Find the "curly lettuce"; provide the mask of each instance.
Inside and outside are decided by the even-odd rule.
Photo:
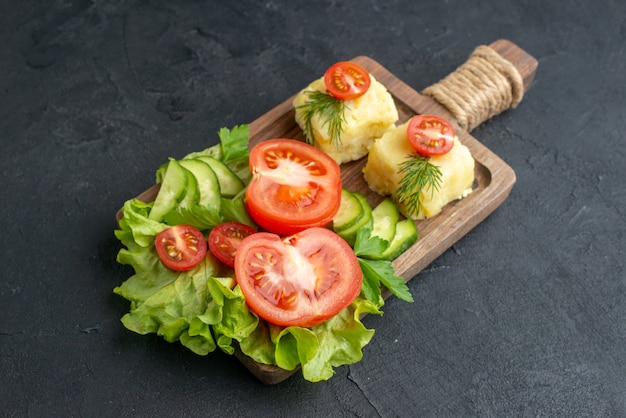
[[[142,335],[154,333],[171,342],[178,342],[198,355],[206,355],[218,349],[233,355],[237,349],[258,363],[273,365],[289,371],[301,368],[304,379],[314,382],[330,379],[336,367],[361,361],[363,347],[373,338],[374,330],[366,328],[360,319],[364,313],[381,314],[380,304],[374,303],[361,296],[332,319],[311,328],[276,326],[261,319],[249,309],[231,269],[223,265],[209,252],[201,263],[188,272],[176,272],[165,267],[157,255],[154,244],[155,236],[169,225],[148,218],[152,204],[134,198],[124,203],[121,220],[115,234],[123,246],[117,256],[117,262],[132,267],[135,273],[114,289],[114,293],[129,301],[129,310],[120,320],[127,329]],[[232,131],[220,131],[221,144],[200,152],[220,158],[226,162],[244,178],[247,167],[247,128],[238,127]],[[222,201],[220,214],[224,219],[249,220],[240,196]],[[192,219],[197,215],[191,211],[187,214]]]

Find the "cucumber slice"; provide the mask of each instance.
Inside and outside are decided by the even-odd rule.
[[[338,211],[333,220],[333,230],[336,232],[343,231],[352,226],[365,214],[362,206],[358,199],[354,195],[353,193],[345,189],[342,189],[340,206]]]
[[[192,172],[185,168],[181,167],[185,171],[187,178],[187,183],[186,190],[185,194],[183,198],[179,203],[177,207],[180,209],[189,209],[198,204],[199,200],[199,189],[198,182],[196,178]]]
[[[214,171],[217,177],[219,183],[221,195],[225,197],[233,197],[243,190],[245,186],[243,182],[226,164],[221,161],[209,156],[197,156],[195,158],[208,164]]]
[[[385,198],[382,202],[373,209],[372,214],[373,221],[372,236],[377,236],[390,243],[395,234],[396,228],[399,218],[399,211],[395,202],[390,198]]]
[[[363,211],[363,215],[351,226],[341,231],[336,231],[337,234],[346,240],[350,246],[353,246],[355,242],[357,232],[362,228],[367,227],[371,227],[372,223],[372,209],[367,201],[365,196],[357,192],[353,192],[354,197],[357,199],[360,204]]]
[[[187,176],[181,165],[175,160],[171,158],[162,176],[161,186],[155,200],[152,208],[149,214],[148,218],[157,221],[161,221],[163,216],[175,208],[184,197],[187,185]]]
[[[198,185],[199,198],[198,202],[199,206],[219,208],[221,203],[220,198],[221,198],[220,194],[219,183],[216,174],[210,166],[202,161],[195,159],[184,159],[178,161],[181,166],[191,172],[196,178]]]
[[[156,183],[162,183],[165,172],[166,171],[169,164],[169,161],[160,166],[157,170],[155,175]]]
[[[405,219],[396,223],[396,232],[389,245],[382,255],[382,259],[389,260],[393,260],[399,256],[417,241],[418,237],[418,231],[414,221],[411,219]]]

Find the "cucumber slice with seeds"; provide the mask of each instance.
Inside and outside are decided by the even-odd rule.
[[[216,174],[210,166],[202,161],[196,159],[178,160],[180,165],[190,171],[196,178],[198,183],[199,197],[198,205],[206,207],[214,207],[219,208],[220,204],[220,194],[219,183]]]
[[[243,182],[226,164],[221,161],[209,156],[198,156],[194,158],[207,164],[212,168],[216,175],[220,186],[220,192],[223,197],[231,197],[235,196],[244,189],[245,186]]]
[[[333,229],[335,232],[339,232],[353,226],[364,214],[363,208],[359,200],[355,197],[353,193],[345,189],[342,189],[341,196],[341,201],[339,209],[333,220]]]
[[[371,227],[372,223],[372,209],[367,201],[365,196],[357,192],[353,192],[354,197],[358,200],[360,204],[363,211],[363,215],[351,226],[341,231],[336,231],[337,234],[346,240],[350,246],[353,246],[355,242],[357,232],[362,228],[367,227]]]
[[[399,256],[415,243],[418,239],[418,231],[414,221],[411,219],[405,219],[396,223],[396,232],[387,249],[382,253],[382,259],[389,260],[393,260]]]
[[[178,204],[177,208],[182,209],[188,209],[198,204],[199,200],[199,187],[198,182],[196,178],[191,171],[183,167],[180,167],[185,171],[187,178],[187,183],[186,190],[185,194],[183,198]]]

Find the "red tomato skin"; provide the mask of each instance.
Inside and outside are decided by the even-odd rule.
[[[416,115],[412,117],[407,126],[407,138],[415,150],[420,154],[427,157],[445,154],[451,149],[454,144],[455,131],[451,124],[446,120],[440,117],[433,115]]]
[[[289,139],[273,139],[264,141],[253,147],[250,153],[250,168],[253,177],[246,191],[246,206],[251,217],[262,229],[282,235],[290,235],[310,227],[325,226],[329,224],[339,209],[342,185],[339,166],[330,156],[313,146],[300,141]]]
[[[196,228],[189,225],[182,224],[167,228],[160,232],[155,239],[155,248],[159,257],[165,266],[173,270],[182,272],[191,270],[203,260],[207,251],[207,245],[206,240],[200,231]]]
[[[346,61],[334,63],[324,74],[324,82],[328,93],[338,99],[343,100],[350,100],[358,98],[367,92],[371,84],[371,79],[369,73],[363,68],[357,64]]]
[[[234,267],[234,259],[237,248],[239,244],[244,238],[257,232],[255,229],[248,225],[237,222],[226,222],[216,226],[211,230],[207,239],[210,251],[219,260],[230,267]]]
[[[246,205],[249,214],[262,229],[269,232],[283,236],[292,235],[310,228],[317,227],[325,227],[329,225],[337,212],[338,206],[336,210],[330,211],[327,215],[309,223],[291,223],[287,220],[277,220],[267,216],[261,209],[253,203],[251,203]]]
[[[250,309],[266,321],[279,326],[289,326],[312,327],[333,317],[350,304],[360,294],[362,283],[362,273],[356,256],[347,243],[332,231],[322,228],[311,228],[283,239],[276,234],[261,232],[243,239],[235,258],[235,276]]]

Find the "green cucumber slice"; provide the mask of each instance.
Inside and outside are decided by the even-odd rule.
[[[209,156],[197,156],[194,158],[207,163],[212,168],[216,175],[219,183],[221,195],[225,197],[234,197],[243,190],[245,186],[243,182],[226,164],[221,161]]]
[[[152,208],[149,214],[148,218],[157,221],[161,221],[164,215],[174,209],[185,196],[187,184],[187,177],[186,173],[176,160],[171,158],[162,176],[161,186],[155,200]]]
[[[333,230],[336,232],[343,231],[352,226],[363,216],[365,212],[359,200],[355,197],[353,193],[345,189],[342,189],[340,206],[338,211],[333,220]]]
[[[396,225],[399,219],[399,211],[396,203],[390,198],[386,198],[374,208],[372,212],[373,223],[372,232],[372,236],[377,236],[390,243],[396,232]]]
[[[200,195],[198,182],[195,176],[192,172],[185,168],[181,167],[185,172],[187,176],[187,183],[186,190],[185,194],[183,198],[179,203],[177,207],[179,209],[189,209],[194,206],[198,205]]]
[[[350,246],[353,246],[355,242],[357,232],[362,228],[367,227],[371,227],[372,223],[372,209],[367,200],[365,196],[357,192],[353,192],[354,197],[358,200],[360,204],[363,211],[363,215],[351,226],[341,231],[336,231],[337,234],[346,240]]]
[[[220,193],[219,184],[216,174],[210,166],[202,161],[195,159],[184,159],[178,161],[181,166],[191,172],[196,178],[198,184],[199,198],[198,205],[206,207],[211,207],[220,208],[221,199]]]
[[[389,260],[393,260],[399,256],[415,243],[418,238],[418,231],[414,221],[411,219],[405,219],[396,223],[396,232],[389,245],[382,255],[382,259]]]

